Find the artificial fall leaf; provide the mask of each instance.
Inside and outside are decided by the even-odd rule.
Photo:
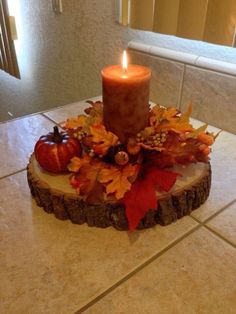
[[[92,136],[92,141],[95,145],[93,146],[94,152],[98,154],[105,155],[110,147],[111,146],[116,145],[118,141],[118,137],[114,134],[112,132],[106,131],[105,126],[100,124],[98,125],[92,125],[90,128],[90,132]]]
[[[147,144],[141,143],[139,145],[146,150],[151,151],[156,151],[160,152],[165,150],[165,148],[157,146],[152,146]]]
[[[206,124],[194,130],[193,131],[186,134],[186,138],[194,138],[201,134],[206,134],[203,132],[207,129],[208,125]],[[202,137],[204,137],[203,135]]]
[[[162,107],[158,105],[156,105],[152,108],[150,118],[150,124],[153,125],[157,125],[161,122],[164,121],[175,122],[177,118],[176,118],[179,113],[179,110],[176,108],[168,108]]]
[[[214,134],[202,132],[198,134],[197,139],[201,142],[209,146],[210,146],[214,143],[216,136],[214,136]]]
[[[127,166],[121,167],[110,166],[109,168],[101,170],[98,178],[99,182],[107,184],[106,185],[106,190],[107,194],[111,194],[114,193],[116,198],[117,199],[121,199],[124,195],[131,187],[131,182],[137,175],[139,170],[139,166],[138,165],[134,165],[128,164]]]
[[[91,157],[88,155],[84,155],[82,158],[78,157],[73,157],[70,162],[68,166],[68,170],[72,172],[78,172],[82,166],[89,164],[90,164],[91,160]]]
[[[150,168],[145,178],[137,180],[132,186],[130,190],[126,192],[122,201],[125,206],[126,210],[126,214],[129,224],[129,229],[133,230],[137,227],[141,220],[146,214],[150,210],[157,210],[158,203],[157,205],[156,187],[157,185],[165,191],[169,191],[174,185],[179,174],[172,172],[154,168]]]
[[[71,186],[75,189],[78,195],[82,195],[81,191],[81,187],[82,187],[87,184],[89,183],[87,179],[85,178],[79,178],[78,175],[74,174],[70,177],[70,182]]]
[[[70,179],[71,185],[75,188],[76,188],[78,194],[82,196],[85,196],[85,200],[86,199],[94,189],[98,195],[98,188],[96,191],[95,187],[98,182],[97,180],[98,178],[99,173],[104,166],[105,166],[103,162],[99,160],[93,160],[89,163],[86,163],[80,167],[79,172],[72,176],[71,181]],[[101,197],[97,195],[96,198],[101,198]]]
[[[89,114],[87,115],[79,115],[76,117],[70,118],[60,124],[63,128],[70,129],[82,129],[88,133],[89,133],[89,129],[91,125],[97,124],[101,124],[103,119],[103,107],[102,103],[98,101],[96,102],[86,101],[92,106],[90,107],[85,109],[85,113]]]
[[[147,179],[147,180],[151,182],[155,185],[157,185],[162,189],[167,192],[171,191],[170,190],[174,185],[178,176],[180,176],[180,174],[174,172],[156,168],[153,167],[148,170]]]
[[[87,117],[84,115],[79,115],[76,117],[67,119],[66,121],[61,124],[62,127],[68,129],[73,129],[82,128],[86,125],[86,121]]]
[[[92,106],[90,107],[85,109],[85,113],[91,116],[92,117],[102,118],[103,114],[103,106],[102,102],[98,101],[94,102],[90,101],[86,101]]]
[[[87,197],[86,198],[86,203],[89,204],[93,205],[98,204],[104,204],[104,188],[102,184],[96,181],[93,186],[93,187],[89,192]]]
[[[149,166],[155,166],[159,168],[171,167],[175,164],[179,164],[186,165],[190,163],[199,162],[208,162],[209,158],[210,149],[207,145],[196,138],[188,138],[181,141],[179,134],[173,132],[167,139],[164,145],[165,150],[160,153],[156,153],[149,156],[148,162]]]
[[[162,121],[156,128],[156,132],[165,131],[165,132],[172,131],[177,133],[188,132],[192,131],[193,129],[193,128],[188,122],[182,123],[178,122],[170,122]]]
[[[188,132],[194,130],[192,126],[189,121],[192,110],[191,104],[190,104],[185,114],[180,115],[178,109],[174,108],[167,108],[161,107],[157,105],[151,110],[150,117],[150,124],[151,126],[155,126],[155,131],[156,133],[162,131],[173,131],[177,133]]]
[[[153,184],[145,180],[138,180],[132,185],[131,190],[126,192],[121,202],[125,205],[126,215],[128,220],[129,226],[129,230],[134,230],[138,225],[140,221],[146,214],[148,210],[153,209],[153,210],[157,209],[157,198],[155,189]]]
[[[189,123],[190,118],[192,111],[192,103],[189,103],[189,104],[185,113],[181,114],[180,119],[180,123],[187,123],[185,122]]]

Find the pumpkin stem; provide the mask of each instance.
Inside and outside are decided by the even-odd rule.
[[[59,131],[58,126],[54,126],[53,129],[54,130],[53,133],[53,142],[57,143],[61,143],[63,138],[62,137]]]

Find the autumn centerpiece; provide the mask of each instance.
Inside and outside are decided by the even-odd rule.
[[[86,223],[91,226],[103,227],[112,226],[120,230],[147,228],[159,223],[165,225],[188,214],[203,203],[209,195],[211,179],[211,170],[209,162],[210,147],[214,142],[216,135],[206,132],[207,124],[196,129],[190,124],[191,104],[184,114],[175,108],[165,108],[158,105],[150,107],[148,101],[150,73],[149,69],[138,66],[131,66],[130,70],[125,70],[117,66],[104,69],[102,73],[103,79],[103,102],[96,102],[88,101],[89,106],[82,115],[70,118],[61,124],[62,132],[55,127],[53,132],[41,137],[35,146],[35,153],[31,157],[28,167],[28,180],[31,191],[38,205],[43,207],[48,212],[52,212],[60,219],[69,219],[73,222],[79,224]]]

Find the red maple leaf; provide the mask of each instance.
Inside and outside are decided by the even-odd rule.
[[[129,229],[134,230],[138,225],[140,221],[145,215],[149,209],[157,209],[157,199],[155,189],[153,183],[147,180],[137,180],[132,186],[130,191],[126,192],[122,201],[125,205],[126,209],[126,214],[129,224]]]
[[[126,208],[126,214],[128,221],[130,230],[134,230],[138,225],[140,221],[146,214],[150,209],[157,210],[158,205],[157,200],[156,189],[156,185],[160,186],[163,190],[168,191],[173,187],[179,174],[172,172],[159,169],[153,168],[148,171],[148,173],[144,179],[138,179],[132,186],[130,191],[126,192],[122,201]]]
[[[180,176],[180,174],[162,169],[152,168],[148,171],[147,177],[148,181],[152,182],[154,185],[158,185],[162,189],[168,193],[175,183],[178,176]]]

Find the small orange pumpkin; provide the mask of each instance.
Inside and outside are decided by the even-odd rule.
[[[64,132],[59,132],[58,127],[54,125],[54,131],[40,137],[35,146],[34,151],[36,159],[41,167],[49,172],[58,173],[64,172],[68,171],[67,166],[71,159],[76,156],[80,156],[82,152],[82,148],[79,142],[76,138],[71,137],[68,133]]]

